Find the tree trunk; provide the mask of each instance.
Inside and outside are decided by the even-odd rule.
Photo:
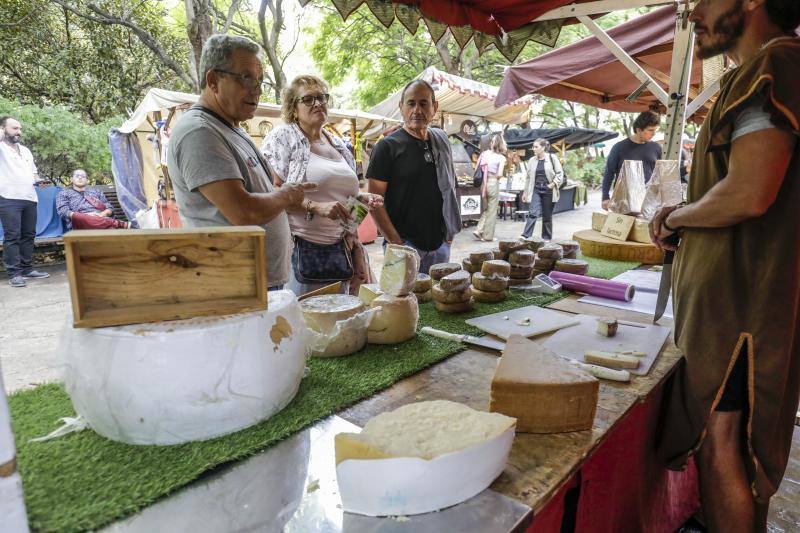
[[[193,68],[191,74],[196,81],[195,91],[199,92],[200,85],[199,80],[206,74],[200,72],[200,59],[203,46],[212,33],[211,10],[209,4],[210,0],[185,0],[186,17],[187,35],[192,47],[190,60],[190,64]]]
[[[278,54],[279,37],[283,27],[283,17],[282,0],[261,0],[258,13],[258,19],[262,42],[261,44],[266,54],[272,73],[272,84],[276,102],[281,104],[281,93],[287,82],[282,62]],[[265,14],[268,6],[272,15],[272,27],[267,31]]]

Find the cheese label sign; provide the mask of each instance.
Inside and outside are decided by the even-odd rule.
[[[636,219],[632,216],[614,213],[609,213],[606,219],[601,232],[602,235],[620,241],[626,241],[634,224]]]

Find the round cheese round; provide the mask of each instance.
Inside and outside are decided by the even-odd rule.
[[[469,259],[470,258],[463,258],[462,263],[464,270],[470,273],[473,273],[481,270],[481,265],[476,265],[472,263]]]
[[[538,249],[536,253],[538,258],[547,259],[551,259],[555,260],[563,258],[563,249],[559,244],[549,243],[542,246]]]
[[[510,279],[529,279],[531,276],[533,270],[533,266],[514,266],[512,265],[510,269]]]
[[[471,288],[468,286],[464,289],[456,291],[451,291],[443,290],[440,285],[435,285],[432,290],[432,295],[435,302],[442,303],[458,303],[468,301],[472,297]]]
[[[488,277],[479,272],[473,273],[472,280],[473,288],[485,292],[498,292],[503,291],[507,288],[508,278],[500,277]]]
[[[469,287],[471,279],[471,275],[468,271],[460,270],[447,275],[440,279],[438,285],[440,288],[446,291],[460,291]]]
[[[574,254],[576,255],[579,250],[580,252],[580,245],[577,241],[571,240],[563,240],[556,243],[563,248],[564,258],[569,254]]]
[[[426,303],[431,301],[432,299],[432,290],[429,290],[425,292],[415,292],[414,295],[416,296],[418,303]]]
[[[553,259],[539,258],[538,256],[534,263],[533,268],[538,270],[542,270],[549,271],[553,269],[557,260]]]
[[[533,265],[536,258],[535,253],[527,249],[522,249],[510,253],[509,258],[509,262],[512,266],[528,267]]]
[[[502,260],[492,260],[484,262],[481,268],[481,273],[487,277],[508,277],[510,274],[511,265],[507,262]]]
[[[366,326],[336,327],[337,322],[348,320],[365,309],[362,300],[354,296],[343,294],[330,294],[310,297],[300,303],[306,324],[312,331],[331,337],[317,348],[312,349],[312,355],[319,357],[337,357],[352,354],[364,347],[367,341]]]
[[[469,256],[470,262],[474,265],[481,265],[484,261],[493,260],[494,256],[493,252],[490,249],[489,251],[485,251],[471,252]]]
[[[457,303],[444,303],[436,301],[435,306],[438,311],[446,313],[458,313],[471,311],[473,308],[473,299],[470,299],[469,301]]]
[[[498,249],[493,249],[495,250],[492,250],[493,255],[493,259],[498,260],[506,260],[508,256],[508,254]]]
[[[374,299],[370,307],[377,310],[367,330],[367,341],[372,344],[396,344],[410,339],[416,335],[416,329],[419,317],[418,301],[415,295],[411,295],[396,297],[385,294]]]
[[[576,259],[561,259],[556,262],[554,267],[556,271],[564,272],[581,275],[585,275],[588,272],[589,266],[588,262]]]
[[[454,263],[438,263],[440,264],[435,264],[430,267],[429,272],[430,277],[435,281],[439,281],[443,277],[456,271],[461,270],[461,265]]]
[[[540,237],[531,237],[524,240],[527,245],[528,249],[534,252],[537,252],[539,248],[545,244],[545,241]]]
[[[499,291],[484,291],[477,289],[473,289],[473,294],[475,301],[483,303],[494,303],[502,301],[506,299],[506,294],[505,290]]]
[[[432,287],[432,279],[429,275],[422,273],[418,273],[413,292],[418,293],[423,293],[429,291]]]
[[[499,248],[502,252],[509,253],[520,249],[527,248],[528,244],[524,241],[518,240],[499,240]]]

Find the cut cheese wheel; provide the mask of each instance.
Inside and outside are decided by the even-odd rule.
[[[492,260],[484,262],[481,268],[481,273],[487,277],[509,277],[511,268],[510,264],[508,262],[501,260]]]
[[[416,457],[430,460],[438,456],[468,448],[492,439],[514,426],[515,419],[500,414],[477,411],[458,403],[440,400],[408,404],[393,411],[384,412],[369,420],[360,434],[350,433],[340,433],[335,436],[335,459],[337,465],[348,459],[377,459],[391,457]]]
[[[306,325],[311,329],[324,335],[331,335],[334,331],[337,322],[347,320],[365,309],[363,302],[356,296],[342,294],[312,296],[300,302]],[[367,342],[366,328],[345,328],[328,341],[324,348],[312,351],[312,355],[320,357],[335,357],[352,354],[361,349]]]
[[[556,243],[562,247],[564,256],[567,256],[567,254],[577,254],[580,250],[580,245],[577,241],[571,240],[563,240]]]
[[[615,319],[607,317],[602,317],[597,319],[597,325],[596,332],[600,335],[606,337],[612,337],[616,335],[618,328],[618,321]]]
[[[432,299],[432,290],[429,290],[425,292],[418,292],[412,293],[416,296],[418,303],[426,303],[431,301]]]
[[[508,282],[509,287],[514,286],[527,285],[531,283],[532,279],[533,278],[522,278],[520,279],[510,278]]]
[[[592,429],[599,393],[599,381],[587,372],[569,363],[541,345],[518,335],[512,335],[507,342],[491,384],[490,410],[517,418],[517,431],[533,433],[556,433]]]
[[[470,253],[469,258],[470,262],[474,265],[481,265],[485,261],[492,260],[494,259],[494,255],[492,251],[481,251]]]
[[[632,355],[625,355],[617,353],[591,350],[587,350],[584,354],[585,362],[613,368],[632,369],[638,368],[640,364],[640,359]]]
[[[380,284],[381,290],[385,293],[394,296],[406,295],[412,292],[416,281],[420,263],[419,253],[413,248],[399,245],[389,244],[386,248],[383,267],[381,271]]]
[[[509,262],[512,266],[517,266],[528,267],[533,265],[536,258],[535,253],[527,249],[522,250],[517,250],[510,253],[509,258]]]
[[[475,301],[483,303],[494,303],[502,301],[506,299],[506,294],[505,290],[497,291],[484,291],[473,287],[472,292]]]
[[[527,266],[514,266],[512,265],[510,269],[510,279],[530,279],[532,273],[533,267]]]
[[[443,277],[454,272],[461,270],[461,265],[454,263],[439,263],[431,266],[429,270],[429,274],[434,281],[439,281]]]
[[[379,296],[384,293],[380,289],[380,285],[376,283],[374,284],[363,284],[359,286],[358,296],[364,304],[364,305],[369,306],[373,300]]]
[[[492,250],[493,255],[493,259],[498,260],[506,260],[508,256],[508,254],[498,249],[493,249],[495,250]]]
[[[452,303],[444,303],[435,301],[435,306],[438,311],[446,313],[456,313],[467,312],[473,310],[473,301],[471,298],[468,302]]]
[[[481,270],[481,265],[476,265],[471,262],[468,258],[464,258],[462,262],[463,269],[469,273],[473,273]]]
[[[419,317],[418,303],[415,294],[397,297],[385,294],[373,300],[371,307],[377,310],[367,330],[367,341],[371,344],[396,344],[410,339],[416,335],[416,329]]]
[[[432,279],[429,275],[422,273],[418,273],[416,281],[414,287],[414,293],[423,293],[429,291],[432,287]]]
[[[459,270],[441,278],[438,285],[442,289],[446,291],[460,291],[469,287],[471,279],[471,274],[465,270]]]
[[[459,303],[469,301],[472,296],[471,288],[469,285],[464,289],[453,291],[443,290],[440,285],[433,286],[432,293],[433,298],[436,302],[443,303]]]
[[[582,260],[565,258],[557,261],[555,264],[554,269],[558,271],[581,275],[585,275],[588,272],[589,266],[588,262]]]
[[[529,250],[534,251],[532,252],[537,252],[539,248],[545,244],[545,242],[542,238],[538,237],[532,237],[524,240]]]
[[[557,260],[562,258],[564,250],[560,245],[552,243],[548,243],[540,247],[537,251],[537,257],[542,259],[546,259]]]
[[[500,277],[488,277],[479,272],[477,272],[472,275],[472,282],[474,289],[487,292],[499,292],[503,291],[507,288],[508,278]]]

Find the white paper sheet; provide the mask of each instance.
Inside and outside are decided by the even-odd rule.
[[[613,278],[616,281],[633,284],[636,289],[632,301],[626,302],[588,295],[581,298],[579,302],[598,305],[613,308],[637,312],[649,315],[654,315],[656,306],[659,285],[661,278],[661,272],[655,272],[647,270],[629,270]],[[672,296],[670,294],[664,314],[665,318],[673,318]]]

